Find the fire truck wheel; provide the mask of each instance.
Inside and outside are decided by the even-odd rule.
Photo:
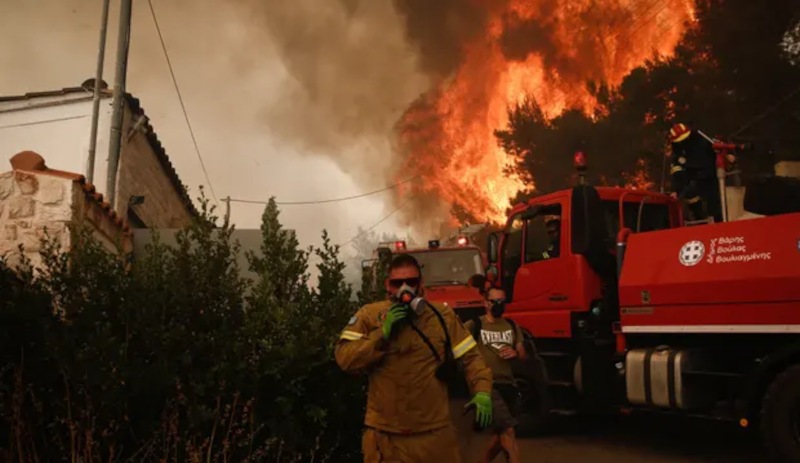
[[[800,461],[800,365],[791,367],[776,377],[770,386],[762,401],[761,420],[761,426],[764,440],[772,455],[780,461],[792,462]]]

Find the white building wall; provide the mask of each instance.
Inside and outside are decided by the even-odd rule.
[[[9,166],[9,160],[19,152],[32,151],[42,156],[50,169],[60,170],[87,176],[91,129],[92,104],[92,92],[75,92],[50,96],[33,96],[0,102],[0,172]],[[191,222],[192,213],[181,193],[174,184],[160,158],[148,141],[145,127],[130,131],[137,121],[126,102],[122,131],[122,144],[117,173],[116,196],[113,206],[119,215],[126,218],[129,210],[128,200],[132,195],[145,196],[145,203],[134,207],[134,211],[148,227],[183,227]],[[106,94],[101,100],[98,127],[93,183],[97,192],[107,197],[107,175],[112,111],[112,97]]]
[[[7,167],[11,157],[22,151],[34,151],[43,156],[49,168],[87,175],[90,142],[92,106],[92,93],[78,94],[81,98],[74,97],[66,99],[68,104],[61,103],[67,97],[40,98],[18,101],[0,102],[0,165],[3,170]],[[93,183],[98,191],[105,195],[112,109],[110,96],[101,100]]]

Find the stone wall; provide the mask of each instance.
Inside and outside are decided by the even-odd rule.
[[[68,226],[72,219],[72,209],[75,199],[71,180],[49,176],[41,176],[21,171],[12,171],[0,175],[0,255],[6,255],[9,263],[16,264],[20,262],[19,248],[21,244],[25,255],[36,267],[42,262],[39,254],[42,240],[48,236],[59,241],[63,250],[69,249],[70,237]]]
[[[87,226],[96,239],[112,252],[119,250],[128,251],[132,250],[132,236],[126,224],[116,216],[109,204],[102,201],[102,196],[96,193],[91,185],[86,184],[82,175],[48,169],[40,155],[24,151],[11,159],[12,171],[0,174],[0,254],[12,265],[18,265],[24,255],[37,268],[41,263],[40,252],[44,238],[56,240],[62,251],[68,250],[74,241],[72,230]],[[18,251],[21,244],[23,255]]]

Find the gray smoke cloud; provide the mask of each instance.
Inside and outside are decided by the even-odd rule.
[[[266,126],[271,133],[301,150],[331,157],[347,172],[359,179],[359,183],[373,188],[387,185],[387,172],[394,164],[391,133],[393,126],[409,104],[429,87],[429,81],[421,71],[417,52],[406,40],[401,18],[390,2],[349,0],[330,1],[308,0],[241,2],[255,22],[259,23],[289,76],[273,102],[260,111]]]

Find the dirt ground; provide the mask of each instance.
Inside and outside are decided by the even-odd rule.
[[[748,432],[728,423],[658,416],[631,416],[603,418],[573,418],[561,420],[549,435],[532,438],[520,438],[521,461],[539,463],[693,463],[742,463],[761,462],[767,460],[754,432]],[[489,437],[471,431],[471,415],[464,417],[460,412],[464,402],[453,401],[450,408],[461,438],[463,463],[477,463]],[[496,462],[506,461],[503,457],[497,457]]]

